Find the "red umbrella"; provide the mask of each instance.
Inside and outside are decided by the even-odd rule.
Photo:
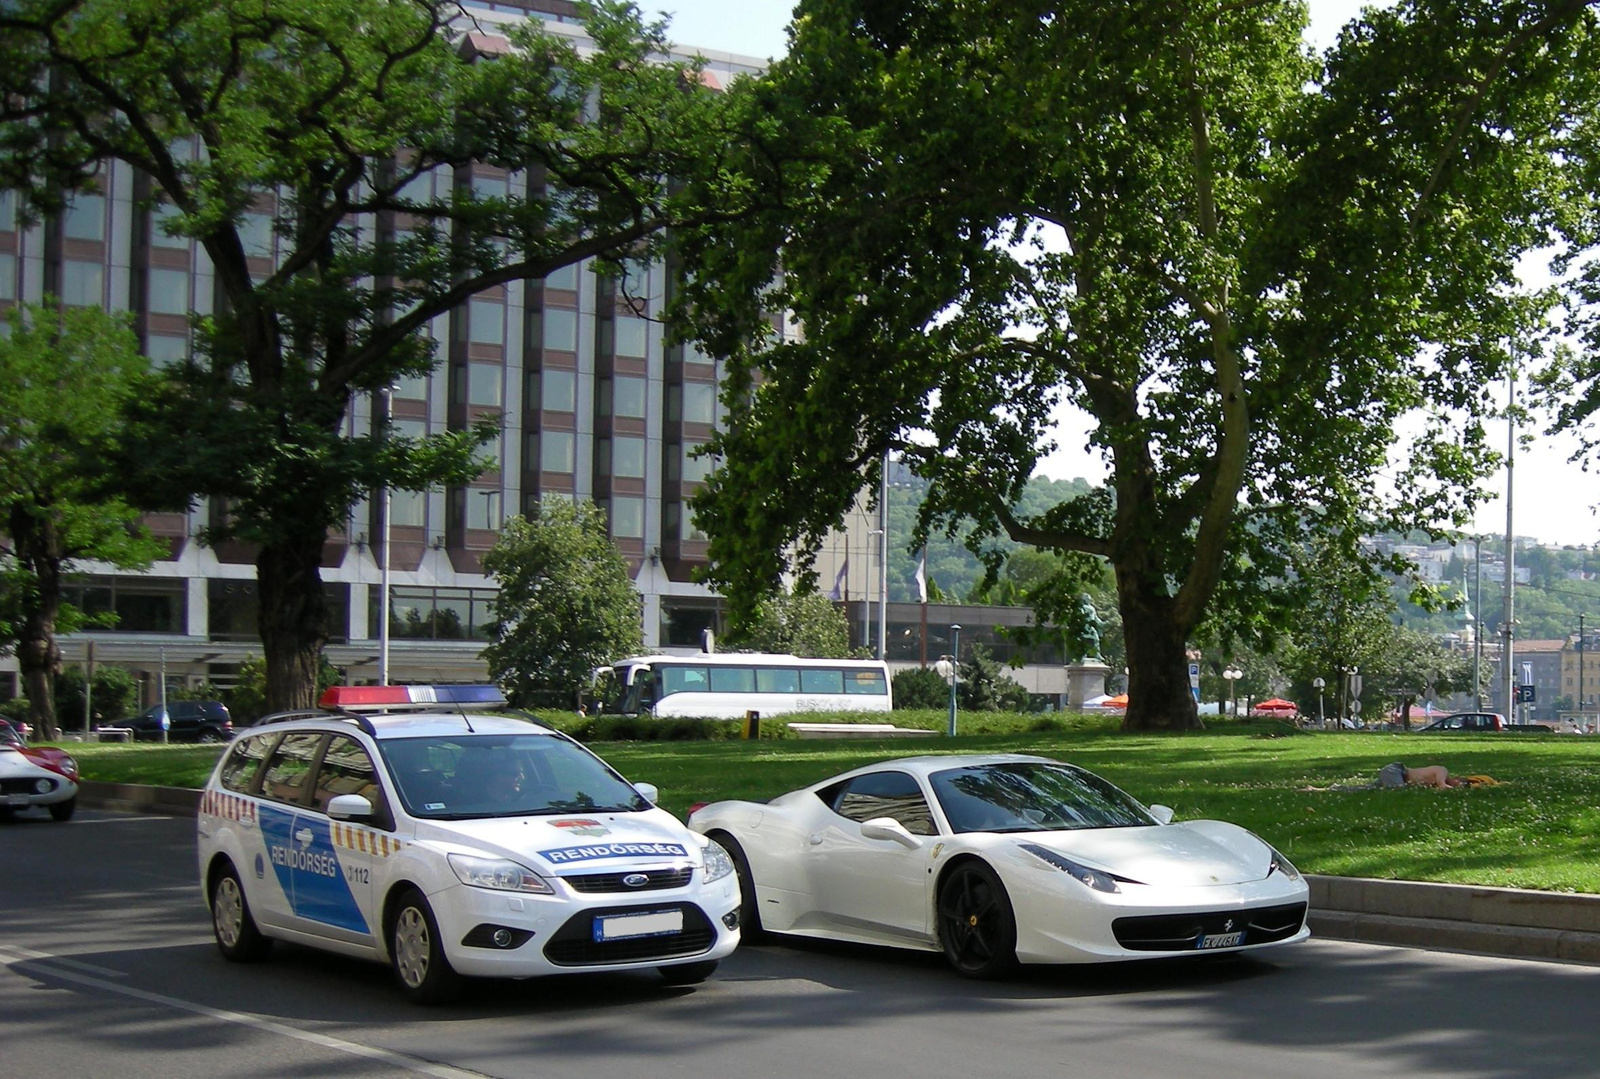
[[[1108,698],[1101,702],[1102,706],[1117,708],[1125,708],[1128,704],[1128,697],[1126,693],[1122,693]]]
[[[1295,703],[1279,698],[1272,698],[1255,704],[1254,710],[1264,712],[1278,712],[1282,711],[1291,712],[1299,711]]]

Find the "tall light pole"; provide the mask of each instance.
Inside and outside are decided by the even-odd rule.
[[[957,686],[959,679],[959,638],[960,626],[954,623],[951,627],[952,645],[951,655],[940,658],[935,664],[935,669],[938,674],[946,679],[950,687],[948,723],[948,736],[955,737],[957,728]]]
[[[382,490],[380,531],[381,537],[379,623],[379,662],[378,685],[389,685],[390,649],[390,590],[392,491],[386,483]],[[382,425],[384,437],[388,436],[391,408],[392,387],[385,387],[380,391],[381,415],[378,420]]]
[[[1324,701],[1324,690],[1326,683],[1322,677],[1318,676],[1313,679],[1312,685],[1316,690],[1318,694],[1318,724],[1319,728],[1325,728]]]
[[[1504,643],[1502,659],[1502,674],[1503,700],[1509,717],[1515,719],[1516,705],[1514,678],[1514,598],[1515,552],[1513,521],[1514,463],[1516,428],[1514,409],[1514,392],[1516,372],[1515,342],[1513,342],[1511,371],[1508,377],[1508,429],[1506,475],[1506,523],[1504,569]]]
[[[1474,581],[1473,603],[1475,614],[1474,629],[1473,696],[1473,709],[1479,709],[1483,707],[1481,684],[1483,608],[1481,589],[1482,545],[1483,537],[1475,534]]]
[[[878,632],[878,659],[887,661],[888,556],[889,551],[888,532],[889,453],[885,450],[880,470],[880,534],[879,538],[880,602]]]

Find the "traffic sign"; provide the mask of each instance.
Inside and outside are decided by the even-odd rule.
[[[1200,664],[1196,662],[1192,662],[1188,664],[1189,680],[1192,694],[1197,703],[1200,699]]]
[[[1518,703],[1532,703],[1536,702],[1536,686],[1531,684],[1523,684],[1516,687],[1517,691],[1516,699]]]
[[[1359,715],[1362,710],[1362,702],[1358,699],[1352,699],[1349,703],[1349,707],[1352,714]]]

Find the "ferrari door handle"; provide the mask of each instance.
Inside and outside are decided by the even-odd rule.
[[[809,843],[814,846],[819,845],[823,842],[823,837],[817,834],[813,834],[809,836]]]

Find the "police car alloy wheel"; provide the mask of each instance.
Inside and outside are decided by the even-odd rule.
[[[199,874],[223,953],[234,959],[255,932],[262,941],[283,940],[389,965],[402,994],[422,1004],[447,1000],[472,977],[518,978],[569,973],[652,970],[676,985],[706,979],[740,941],[740,894],[734,858],[654,804],[655,788],[629,782],[586,747],[530,716],[512,712],[494,687],[406,687],[336,687],[323,697],[324,712],[271,715],[239,734],[219,759],[202,795],[197,821]]]
[[[271,941],[262,937],[252,918],[236,871],[230,863],[220,866],[211,887],[211,906],[214,934],[219,949],[226,958],[238,962],[251,962],[262,958],[270,949]]]

